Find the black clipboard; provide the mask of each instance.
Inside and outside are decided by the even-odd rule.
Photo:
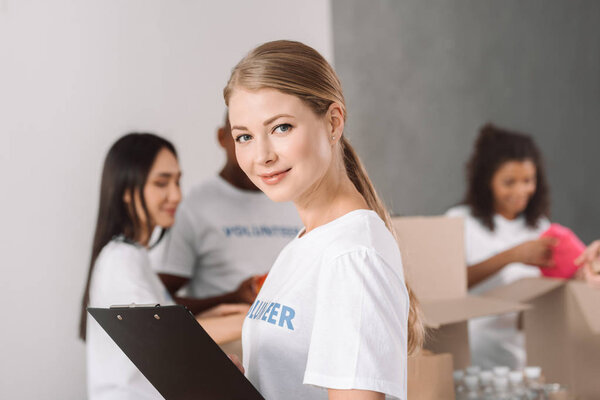
[[[87,308],[88,311],[128,357],[166,400],[265,400],[198,323],[195,318],[185,307],[178,305],[165,306],[155,305],[129,305],[107,308]]]

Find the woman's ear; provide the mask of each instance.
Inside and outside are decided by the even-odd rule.
[[[123,195],[123,200],[125,204],[130,205],[131,205],[132,201],[131,191],[128,189],[126,189]]]
[[[329,139],[332,144],[337,143],[341,138],[344,131],[344,127],[345,123],[344,118],[344,111],[339,103],[334,102],[330,106],[327,112],[326,116],[328,129]]]
[[[229,139],[227,136],[231,137],[231,133],[226,130],[225,127],[219,127],[217,131],[217,137],[219,144],[222,148],[226,149],[227,143],[227,139]]]

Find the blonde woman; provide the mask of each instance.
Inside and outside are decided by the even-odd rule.
[[[415,302],[405,283],[400,253],[392,231],[389,215],[376,193],[359,159],[344,136],[346,109],[340,81],[332,68],[316,50],[297,42],[275,41],[259,46],[242,59],[234,69],[224,92],[239,164],[254,184],[275,201],[293,201],[304,225],[297,237],[282,250],[245,320],[243,330],[244,365],[247,376],[266,399],[381,399],[387,398],[406,399],[406,377],[407,355],[421,345],[423,333]]]

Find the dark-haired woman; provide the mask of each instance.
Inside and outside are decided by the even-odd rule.
[[[155,227],[169,228],[174,222],[175,211],[181,199],[179,183],[181,175],[175,149],[171,143],[155,135],[134,133],[123,136],[111,147],[105,160],[102,177],[99,210],[87,283],[82,306],[80,336],[87,341],[87,361],[88,395],[89,400],[128,399],[162,399],[162,397],[94,320],[86,314],[86,306],[107,307],[116,304],[147,303],[173,304],[173,301],[155,273],[151,269],[147,250],[152,232]],[[236,305],[231,305],[228,311],[209,311],[204,317],[235,312],[226,317],[204,319],[200,322],[217,342],[235,338],[241,331],[241,323],[247,307],[235,310]]]
[[[463,204],[448,210],[447,216],[464,217],[466,262],[468,266],[468,285],[471,292],[478,294],[526,277],[539,276],[540,272],[536,265],[549,266],[552,261],[553,238],[538,238],[549,226],[549,195],[542,158],[538,148],[530,136],[510,131],[488,124],[481,129],[475,144],[473,153],[467,165],[467,189]],[[499,365],[515,368],[523,367],[525,362],[524,339],[517,326],[518,314],[508,314],[502,316],[481,318],[470,323],[470,338],[473,364],[488,368]]]

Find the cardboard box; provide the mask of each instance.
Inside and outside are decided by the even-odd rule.
[[[541,366],[547,381],[564,384],[579,400],[600,400],[600,290],[591,288],[582,282],[547,278],[527,278],[495,289],[482,296],[467,295],[466,263],[464,257],[463,228],[461,218],[431,217],[401,217],[392,219],[397,232],[407,280],[421,302],[427,327],[434,328],[424,346],[436,353],[452,353],[455,368],[464,368],[470,364],[467,323],[467,319],[490,315],[524,310],[524,326],[528,364]]]
[[[453,377],[452,373],[454,368],[451,354],[447,353],[441,354],[433,354],[425,351],[420,354],[408,358],[408,372],[407,376],[408,390],[408,400],[455,400]]]
[[[524,313],[524,323],[528,364],[541,366],[547,381],[565,384],[570,392],[582,400],[600,400],[600,290],[589,287],[584,282],[544,278],[527,278],[493,290],[484,295],[501,299],[515,299],[529,304],[533,307]]]
[[[424,347],[436,353],[450,353],[454,361],[454,367],[462,369],[470,365],[470,356],[467,321],[472,318],[524,310],[527,306],[509,299],[467,295],[467,275],[464,254],[463,223],[461,218],[434,217],[398,217],[392,219],[397,235],[407,281],[420,301],[427,326],[431,329]]]

